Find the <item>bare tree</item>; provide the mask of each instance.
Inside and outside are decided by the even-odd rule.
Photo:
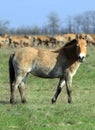
[[[75,32],[80,33],[84,32],[82,33],[95,33],[95,11],[87,11],[83,13],[75,16],[74,19],[73,27],[74,27],[76,31]]]
[[[73,28],[73,18],[70,16],[68,16],[65,21],[66,23],[67,29],[67,33],[72,33],[74,31]]]
[[[41,30],[39,26],[36,25],[32,27],[32,32],[30,33],[35,34],[40,34],[41,32]]]
[[[39,26],[35,25],[36,26],[32,25],[31,27],[25,26],[20,27],[16,29],[14,28],[13,30],[13,28],[9,30],[8,26],[9,24],[9,22],[8,21],[4,21],[0,20],[0,34],[2,34],[8,31],[11,31],[9,32],[16,34],[14,33],[19,34],[41,34],[52,35],[66,33],[95,33],[95,11],[88,11],[84,12],[84,13],[73,16],[67,16],[67,18],[65,19],[60,20],[57,13],[53,12],[50,13],[47,17],[47,22],[45,22],[41,28]]]
[[[49,33],[53,35],[58,33],[60,25],[59,22],[60,24],[60,20],[58,16],[55,12],[51,12],[48,16],[47,19],[48,17],[48,25],[47,26],[49,30]]]
[[[9,28],[8,25],[9,27],[9,21],[1,20],[0,21],[0,34],[4,34],[4,33],[8,32]]]
[[[73,28],[75,33],[82,33],[83,29],[82,31],[82,23],[83,19],[82,21],[82,15],[81,14],[74,16],[73,20],[74,18],[73,24]]]
[[[89,33],[90,29],[90,19],[89,15],[86,15],[86,13],[82,19],[83,19],[83,25],[82,23],[83,27],[83,32],[88,33]]]
[[[90,27],[90,33],[95,33],[95,11],[88,11],[85,13],[87,13],[89,17]]]

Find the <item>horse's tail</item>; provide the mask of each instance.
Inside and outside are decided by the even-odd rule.
[[[13,64],[12,59],[13,61],[14,54],[12,54],[11,56],[10,54],[9,63],[9,73],[10,85],[12,88],[12,84],[15,79],[15,73]]]

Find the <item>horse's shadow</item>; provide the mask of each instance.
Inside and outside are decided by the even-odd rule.
[[[9,101],[0,101],[0,104],[5,104],[3,105],[9,104]]]

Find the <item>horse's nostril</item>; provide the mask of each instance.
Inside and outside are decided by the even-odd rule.
[[[83,56],[79,56],[78,58],[80,62],[83,62],[85,57]]]
[[[84,55],[83,57],[80,59],[84,59]]]

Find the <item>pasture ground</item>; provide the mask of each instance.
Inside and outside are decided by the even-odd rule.
[[[56,103],[57,104],[52,105],[51,103],[51,99],[55,92],[56,87],[58,83],[58,79],[43,79],[35,77],[30,74],[27,79],[26,84],[25,91],[27,102],[26,104],[21,104],[20,101],[20,97],[18,91],[16,91],[16,94],[17,104],[13,105],[10,105],[9,101],[10,95],[9,80],[8,69],[8,62],[9,56],[13,49],[5,48],[5,47],[0,49],[0,130],[95,130],[95,47],[91,46],[88,46],[88,55],[83,64],[81,64],[81,65],[73,79],[72,91],[73,103],[68,105],[67,100],[67,96],[66,92],[65,87],[63,89]]]

